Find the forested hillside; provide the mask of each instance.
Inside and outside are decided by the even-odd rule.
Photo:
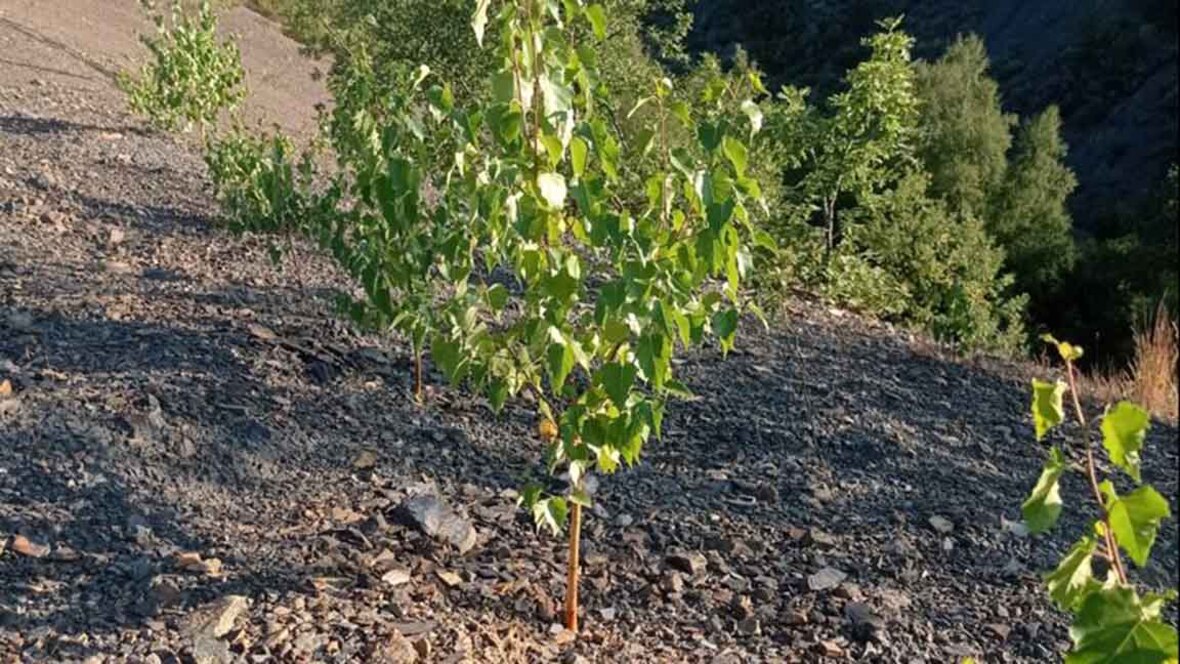
[[[774,0],[752,3],[735,0],[699,0],[694,7],[695,21],[689,42],[694,50],[725,53],[739,43],[756,59],[774,82],[812,86],[825,91],[837,86],[843,72],[865,54],[858,41],[881,17],[904,15],[906,29],[916,37],[915,56],[936,59],[959,34],[974,33],[985,39],[994,77],[1001,85],[1005,110],[1026,116],[1054,103],[1061,108],[1063,135],[1070,147],[1067,162],[1078,174],[1079,186],[1069,206],[1080,227],[1097,231],[1103,216],[1152,193],[1177,155],[1177,3],[1142,0],[1040,0],[1033,2],[1012,0]]]

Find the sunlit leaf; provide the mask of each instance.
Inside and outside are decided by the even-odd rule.
[[[1075,647],[1065,658],[1066,664],[1113,664],[1120,663],[1149,664],[1175,662],[1177,655],[1177,630],[1162,620],[1160,614],[1163,603],[1163,597],[1151,595],[1140,598],[1132,587],[1114,586],[1091,593],[1085,598],[1070,629],[1070,634]]]
[[[1064,417],[1063,398],[1066,388],[1064,381],[1049,382],[1033,379],[1033,396],[1031,408],[1034,421],[1036,437],[1039,442],[1054,427],[1061,423]]]
[[[1112,463],[1127,472],[1136,482],[1140,482],[1140,454],[1150,423],[1150,416],[1147,411],[1130,402],[1122,401],[1106,413],[1102,420],[1101,429],[1103,436],[1103,444]]]
[[[1097,547],[1097,541],[1094,537],[1086,536],[1075,544],[1053,572],[1046,574],[1044,578],[1047,584],[1051,597],[1062,610],[1075,610],[1089,593],[1101,585],[1093,579],[1092,560]]]
[[[472,16],[471,23],[478,45],[482,46],[485,31],[488,20],[487,15],[491,0],[476,0],[476,7]]]
[[[564,206],[567,190],[564,177],[557,173],[540,173],[537,178],[537,185],[541,195],[546,202],[551,208],[560,209]]]
[[[1143,567],[1147,562],[1158,531],[1160,521],[1170,516],[1170,509],[1166,500],[1151,486],[1141,486],[1129,494],[1121,497],[1117,495],[1113,483],[1108,480],[1099,485],[1103,494],[1111,528],[1120,546],[1138,566]]]
[[[1025,523],[1031,533],[1037,534],[1046,532],[1054,526],[1062,510],[1062,503],[1059,493],[1059,479],[1067,468],[1066,460],[1057,448],[1053,447],[1038,481],[1031,494],[1021,507]]]
[[[591,24],[595,36],[600,40],[606,38],[606,26],[607,22],[605,10],[601,4],[592,4],[586,8],[586,15]]]

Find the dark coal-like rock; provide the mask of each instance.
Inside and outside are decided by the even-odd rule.
[[[862,602],[850,602],[844,606],[844,613],[849,623],[851,635],[857,640],[863,642],[869,640],[883,628],[883,622],[873,611],[870,606]]]
[[[705,556],[698,552],[677,552],[666,555],[665,561],[668,565],[673,568],[691,576],[699,575],[705,570],[708,562]]]

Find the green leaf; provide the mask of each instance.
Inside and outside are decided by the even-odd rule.
[[[634,382],[636,371],[635,366],[628,364],[610,363],[602,366],[599,370],[600,384],[617,407],[624,408]]]
[[[722,127],[716,124],[706,122],[702,122],[698,127],[698,139],[705,150],[711,153],[715,151],[722,141],[723,131]]]
[[[1175,628],[1162,621],[1160,615],[1163,603],[1162,596],[1149,595],[1141,599],[1132,587],[1114,586],[1101,589],[1088,595],[1082,604],[1070,629],[1070,635],[1074,643],[1074,650],[1065,657],[1066,664],[1150,664],[1175,662],[1177,657],[1177,634]]]
[[[1074,345],[1068,342],[1064,342],[1057,340],[1052,334],[1044,334],[1040,336],[1043,341],[1054,346],[1057,350],[1062,360],[1069,362],[1078,360],[1084,355],[1083,347]]]
[[[509,390],[506,382],[501,379],[493,379],[488,385],[487,389],[489,402],[491,407],[494,412],[500,412],[507,399]]]
[[[458,371],[462,357],[459,343],[445,338],[440,335],[434,338],[431,345],[431,355],[435,365],[453,382],[459,378]]]
[[[597,463],[598,467],[603,473],[610,474],[614,472],[618,469],[621,459],[620,451],[615,447],[610,445],[602,445],[597,448]]]
[[[1092,559],[1097,547],[1097,540],[1091,536],[1086,536],[1077,542],[1060,562],[1055,570],[1044,576],[1050,595],[1060,609],[1069,611],[1076,610],[1088,594],[1101,585],[1092,576]]]
[[[724,351],[731,349],[736,332],[738,323],[738,312],[734,309],[730,308],[717,311],[712,318],[712,328],[714,333],[719,339]]]
[[[1065,383],[1059,380],[1054,383],[1033,379],[1033,398],[1031,407],[1035,428],[1037,441],[1042,440],[1049,430],[1061,423],[1064,417],[1063,398],[1066,387]]]
[[[536,504],[540,499],[543,489],[539,484],[533,483],[528,483],[522,489],[516,503],[518,507],[522,507],[528,511],[532,512]]]
[[[581,506],[585,508],[592,508],[593,506],[592,500],[589,494],[583,489],[576,489],[570,492],[570,502]]]
[[[576,177],[581,178],[585,170],[588,147],[585,141],[582,138],[574,136],[570,142],[570,151],[571,155],[573,172]]]
[[[509,294],[507,288],[501,284],[493,284],[487,288],[486,297],[489,306],[497,313],[503,310],[507,303]]]
[[[1112,463],[1127,472],[1138,484],[1141,480],[1140,473],[1140,454],[1150,422],[1150,416],[1147,411],[1129,401],[1122,401],[1106,413],[1102,421],[1103,444]]]
[[[477,0],[476,7],[471,20],[471,25],[474,31],[478,46],[482,47],[482,43],[487,23],[487,14],[491,0]]]
[[[593,32],[598,40],[606,39],[606,14],[602,4],[592,4],[586,8],[586,15],[591,24]]]
[[[537,185],[542,197],[551,208],[558,210],[564,208],[564,203],[567,193],[566,183],[564,177],[558,173],[548,172],[537,175]]]
[[[1106,479],[1099,487],[1106,498],[1106,507],[1112,532],[1122,548],[1139,567],[1145,566],[1158,531],[1160,521],[1170,516],[1170,510],[1167,501],[1150,485],[1142,486],[1125,496],[1119,498],[1111,481]]]
[[[563,152],[563,147],[560,138],[551,134],[544,134],[539,138],[545,148],[549,158],[548,161],[550,167],[555,167],[560,162]]]
[[[661,390],[669,374],[671,355],[671,341],[666,336],[659,334],[649,334],[640,338],[636,352],[641,368],[654,389]]]
[[[546,117],[569,110],[572,105],[573,89],[547,75],[540,77],[540,84]]]
[[[1054,446],[1038,481],[1029,497],[1022,505],[1022,511],[1025,522],[1030,532],[1036,534],[1044,533],[1054,526],[1062,510],[1062,503],[1059,493],[1059,479],[1068,467],[1064,455]]]
[[[503,144],[511,144],[521,137],[523,126],[523,114],[516,108],[510,105],[498,105],[488,111],[488,123],[496,136]]]
[[[533,508],[533,515],[538,528],[545,526],[549,528],[553,534],[559,533],[566,523],[568,512],[568,505],[565,499],[560,497],[551,497],[535,501]]]
[[[723,150],[726,156],[733,165],[735,170],[739,177],[744,175],[748,162],[748,150],[742,142],[729,136],[725,136],[723,140]]]
[[[510,70],[502,70],[492,75],[492,85],[493,97],[496,102],[506,104],[514,100],[516,92],[515,85],[515,74]]]
[[[575,363],[575,355],[568,342],[558,333],[558,341],[551,342],[547,350],[547,367],[550,377],[552,388],[556,394],[564,384]]]

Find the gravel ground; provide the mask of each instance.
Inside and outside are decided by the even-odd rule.
[[[147,132],[131,119],[83,44],[65,48],[0,11],[0,48],[25,64],[0,68],[0,375],[14,390],[0,399],[0,659],[7,661],[433,661],[948,662],[969,654],[989,663],[1056,660],[1069,641],[1062,616],[1051,609],[1038,578],[1085,526],[1071,510],[1054,537],[1034,542],[1010,528],[1042,462],[1026,413],[1028,366],[951,359],[920,339],[818,305],[799,303],[768,333],[748,324],[729,360],[703,351],[678,367],[699,398],[671,408],[664,435],[635,470],[603,480],[584,532],[583,631],[576,640],[557,626],[564,576],[564,542],[535,531],[514,505],[515,489],[537,473],[540,448],[526,403],[493,417],[483,402],[433,380],[425,405],[409,399],[409,363],[399,342],[358,334],[332,315],[333,293],[347,285],[327,261],[304,246],[276,267],[264,239],[233,236],[217,228],[199,154],[184,142]],[[1157,422],[1143,473],[1177,506],[1177,430]],[[1168,521],[1142,581],[1159,588],[1177,585],[1177,525]],[[436,508],[447,533],[437,536],[416,521],[413,506]],[[1077,481],[1064,487],[1070,506],[1085,499]],[[262,29],[251,40],[279,39]]]

